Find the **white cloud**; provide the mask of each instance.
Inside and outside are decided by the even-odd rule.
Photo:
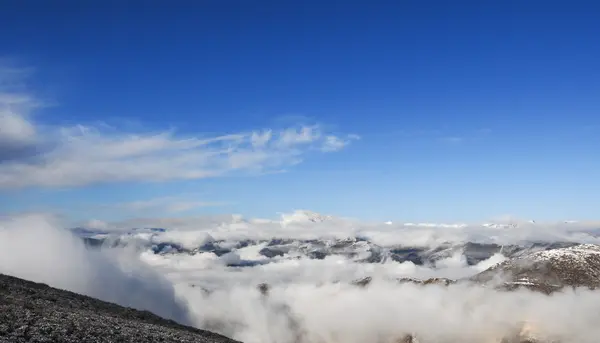
[[[125,250],[107,252],[98,250],[94,251],[86,249],[82,241],[65,230],[60,228],[61,224],[54,218],[38,214],[28,214],[9,217],[0,217],[0,273],[11,275],[33,281],[46,283],[52,286],[99,298],[106,301],[114,302],[127,306],[151,311],[159,315],[187,323],[188,317],[186,306],[179,303],[175,295],[173,287],[165,278],[143,264],[129,252]]]
[[[251,138],[252,144],[255,148],[259,148],[263,147],[271,140],[272,136],[272,130],[266,130],[262,133],[258,132],[253,132]]]
[[[324,152],[335,152],[340,150],[344,148],[349,144],[350,144],[352,140],[356,140],[360,137],[356,135],[349,135],[346,137],[341,137],[333,135],[327,135],[324,140],[321,149]]]
[[[14,188],[30,186],[78,186],[100,182],[139,181],[163,181],[179,179],[194,179],[218,176],[233,172],[256,171],[266,172],[301,162],[305,155],[311,152],[318,151],[321,144],[332,147],[331,140],[335,141],[336,151],[343,147],[339,142],[343,139],[335,136],[328,136],[324,139],[313,133],[315,127],[301,127],[294,135],[295,129],[286,129],[268,141],[263,133],[261,141],[255,132],[246,132],[230,135],[202,138],[180,136],[172,132],[162,132],[156,133],[106,132],[96,128],[78,125],[74,127],[57,129],[46,137],[45,141],[53,140],[54,148],[38,155],[34,161],[23,161],[15,160],[0,164],[0,188]],[[14,129],[12,135],[23,139],[35,132],[35,124],[22,117],[11,117]]]
[[[208,137],[199,133],[180,134],[172,130],[153,132],[137,132],[109,129],[104,125],[75,125],[67,127],[54,127],[44,126],[27,113],[38,105],[34,99],[26,93],[6,92],[0,86],[0,188],[80,186],[104,182],[163,181],[214,177],[232,173],[258,172],[267,174],[301,162],[308,154],[320,152],[324,145],[338,149],[346,145],[338,142],[346,141],[346,137],[326,134],[319,125],[303,125],[276,130],[268,129]]]
[[[136,227],[161,227],[179,231],[186,231],[202,237],[209,234],[218,240],[270,239],[274,237],[288,239],[300,239],[307,240],[327,238],[345,239],[361,236],[380,246],[389,246],[402,245],[416,247],[437,247],[446,243],[475,242],[508,245],[526,241],[549,242],[575,242],[600,244],[600,238],[592,234],[599,226],[598,222],[548,223],[533,223],[523,220],[512,219],[511,223],[518,223],[516,227],[504,226],[505,221],[496,221],[489,223],[454,224],[428,223],[417,224],[407,223],[395,223],[389,224],[334,217],[321,221],[314,222],[306,218],[305,211],[297,211],[293,214],[282,214],[282,220],[262,220],[231,215],[214,215],[190,217],[162,218],[137,218],[103,224],[103,228],[112,231]],[[214,230],[217,225],[220,230]]]
[[[322,134],[318,126],[306,126],[304,125],[298,129],[296,128],[290,128],[280,131],[279,136],[278,145],[282,147],[286,147],[299,145],[312,143],[317,141],[321,139]]]
[[[150,227],[168,227],[167,232],[153,233],[138,231],[118,236],[126,245],[106,251],[86,250],[80,242],[45,217],[27,215],[0,219],[0,272],[41,282],[124,304],[145,308],[168,316],[181,315],[197,327],[215,330],[246,343],[271,342],[287,343],[300,342],[396,342],[407,333],[416,334],[421,343],[444,342],[501,342],[500,337],[522,328],[522,323],[526,321],[542,341],[595,343],[600,332],[598,325],[600,300],[595,291],[569,290],[549,296],[528,291],[499,292],[489,288],[465,285],[423,287],[395,282],[396,277],[466,276],[474,274],[505,258],[498,254],[471,267],[459,253],[437,261],[435,268],[405,262],[363,263],[341,255],[333,255],[321,260],[309,259],[293,252],[304,247],[299,242],[287,244],[288,250],[282,258],[261,256],[260,251],[266,244],[245,241],[244,245],[237,239],[309,236],[324,238],[328,236],[355,235],[354,227],[384,232],[387,244],[410,244],[431,240],[415,238],[420,234],[427,236],[439,234],[440,242],[488,237],[492,233],[507,236],[506,241],[522,240],[521,231],[528,231],[540,238],[560,240],[556,233],[574,234],[572,226],[579,229],[596,226],[589,224],[524,225],[517,230],[439,225],[431,230],[416,227],[350,222],[333,218],[317,223],[301,220],[283,227],[279,221],[243,220],[237,216],[213,216],[190,221],[177,218],[149,223]],[[209,252],[191,254],[154,254],[150,249],[135,250],[134,240],[176,243],[191,250],[212,241],[222,247],[239,248],[221,257]],[[348,281],[371,275],[374,281],[366,288],[351,286]],[[238,268],[226,267],[227,263],[241,261],[259,262],[254,267]],[[255,287],[264,281],[272,285],[268,296],[261,295]],[[111,229],[111,224],[92,221],[98,228]],[[360,242],[351,248],[360,255],[363,251]],[[129,222],[129,229],[141,223]],[[555,233],[548,237],[546,231]]]
[[[36,138],[36,129],[34,125],[22,116],[8,110],[0,110],[0,145],[5,146],[16,145],[16,146],[33,144]],[[0,105],[2,100],[0,98]]]
[[[540,338],[563,338],[549,341],[594,343],[600,331],[596,325],[600,303],[595,293],[582,290],[561,292],[550,297],[525,290],[514,292],[499,292],[489,288],[465,285],[419,287],[411,284],[398,284],[394,279],[402,277],[448,277],[455,278],[471,276],[507,258],[498,253],[470,267],[460,249],[436,261],[435,265],[416,265],[410,262],[399,263],[389,259],[380,263],[358,262],[368,250],[359,242],[321,260],[307,258],[305,253],[320,246],[316,243],[310,249],[302,242],[287,242],[280,246],[285,255],[270,258],[259,253],[268,243],[254,243],[258,239],[287,238],[319,239],[324,246],[331,246],[328,237],[367,237],[383,245],[401,244],[407,246],[426,244],[440,248],[439,244],[471,240],[518,242],[525,238],[555,241],[565,239],[595,239],[590,236],[577,236],[574,230],[596,227],[592,224],[533,224],[524,222],[516,229],[455,225],[411,226],[365,223],[325,217],[323,222],[312,222],[301,217],[304,211],[293,215],[295,220],[282,226],[282,221],[246,220],[236,216],[164,220],[148,227],[165,227],[168,231],[159,233],[138,232],[119,236],[129,244],[146,240],[144,246],[161,243],[173,243],[188,249],[194,249],[209,242],[236,250],[221,256],[209,252],[190,254],[156,254],[142,248],[140,258],[165,276],[174,284],[177,294],[187,301],[197,326],[218,331],[243,342],[396,342],[406,333],[416,334],[420,342],[500,342],[502,336],[521,329],[522,322],[531,322]],[[350,287],[349,282],[366,276],[374,277],[368,288]],[[227,267],[227,263],[241,261],[257,263],[254,267],[237,268]],[[264,281],[271,286],[268,297],[262,296],[255,287]],[[138,228],[139,221],[123,225]],[[344,256],[349,250],[359,255]]]
[[[12,79],[15,74],[19,74],[18,70],[0,68],[0,163],[6,160],[13,159],[20,156],[29,155],[34,152],[35,146],[39,140],[37,127],[31,122],[29,116],[30,111],[42,104],[27,94],[18,93],[12,85]]]

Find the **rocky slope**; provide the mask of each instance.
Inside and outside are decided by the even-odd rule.
[[[235,343],[235,341],[217,334],[184,326],[145,311],[138,311],[70,292],[57,289],[48,286],[0,274],[0,342],[74,342],[133,342],[137,343],[156,342]]]

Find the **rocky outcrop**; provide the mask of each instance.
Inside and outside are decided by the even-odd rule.
[[[401,278],[396,280],[399,284],[407,283],[411,283],[424,286],[429,285],[438,285],[447,286],[456,283],[456,281],[451,279],[443,278],[431,278],[423,280],[412,278]],[[363,277],[365,278],[358,279],[351,282],[352,285],[361,287],[365,287],[369,285],[373,281],[372,277]]]
[[[569,247],[535,252],[508,260],[498,264],[474,276],[470,280],[478,283],[494,285],[499,288],[509,290],[521,288],[527,288],[548,294],[566,287],[583,287],[597,290],[600,286],[600,246],[591,244],[583,244]]]
[[[447,286],[453,284],[454,284],[458,281],[445,278],[431,278],[423,280],[416,279],[410,278],[402,278],[397,280],[401,283],[406,283],[408,282],[423,285],[438,285]]]
[[[0,274],[0,342],[62,342],[66,343],[95,342],[130,342],[135,343],[158,342],[233,343],[237,342],[218,334],[181,325],[173,321],[164,319],[149,312],[135,310],[74,293],[53,288],[46,285],[32,282]]]

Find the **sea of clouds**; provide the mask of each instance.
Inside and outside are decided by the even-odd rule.
[[[0,272],[70,290],[128,306],[148,310],[193,326],[210,329],[247,343],[271,343],[396,342],[406,334],[415,334],[421,342],[498,342],[503,335],[522,330],[524,321],[539,337],[577,343],[596,342],[600,334],[600,297],[589,290],[568,291],[548,296],[524,290],[516,292],[500,292],[487,288],[459,284],[450,286],[399,284],[395,279],[404,277],[423,278],[437,277],[460,278],[470,276],[506,259],[500,252],[474,265],[469,265],[460,251],[443,258],[432,265],[417,266],[411,262],[399,263],[389,259],[379,263],[359,262],[361,244],[355,245],[358,252],[351,258],[341,254],[331,254],[322,259],[312,259],[292,249],[283,256],[267,257],[259,253],[272,238],[295,240],[328,240],[361,237],[381,246],[407,246],[436,247],[443,243],[479,242],[509,244],[533,241],[598,243],[594,223],[537,224],[522,222],[517,225],[466,225],[367,223],[349,219],[329,218],[301,212],[278,220],[247,220],[237,216],[166,219],[137,219],[118,223],[90,222],[87,227],[94,230],[96,238],[117,237],[121,244],[100,248],[86,247],[80,237],[65,229],[66,224],[49,215],[27,214],[0,218]],[[154,253],[152,246],[161,243],[175,243],[189,250],[216,240],[232,251],[218,256],[211,252]],[[373,282],[367,287],[357,287],[350,282],[364,277],[373,277]],[[256,287],[263,282],[270,285],[268,294],[261,293]],[[167,228],[163,231],[133,230],[135,228]],[[245,267],[230,267],[240,261],[252,263]],[[252,242],[239,246],[240,241]]]

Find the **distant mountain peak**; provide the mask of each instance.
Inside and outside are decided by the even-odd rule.
[[[333,219],[333,217],[328,215],[323,215],[319,213],[307,210],[297,210],[290,214],[281,214],[281,223],[285,225],[295,223],[309,223],[307,222],[318,223],[327,221]]]

